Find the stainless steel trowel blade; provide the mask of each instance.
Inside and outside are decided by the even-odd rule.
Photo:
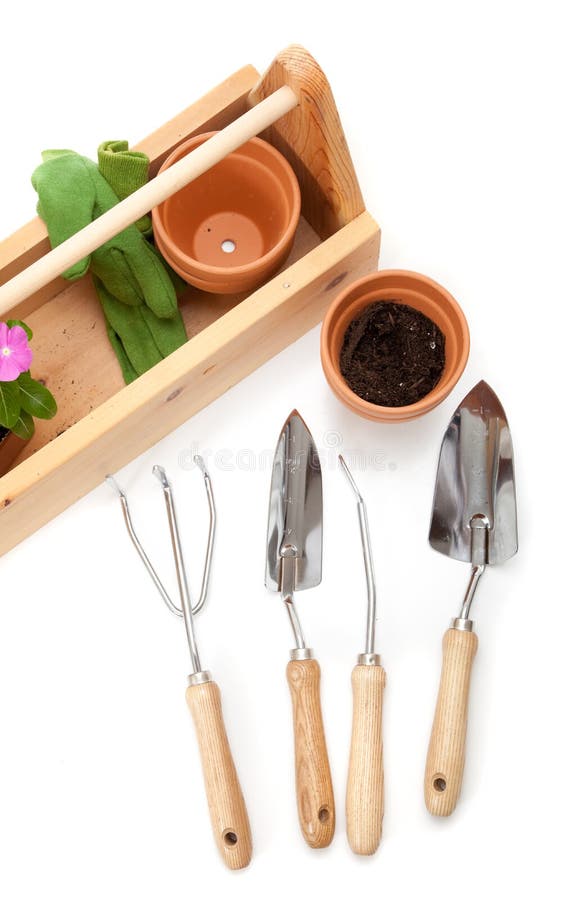
[[[444,436],[439,459],[429,537],[431,547],[457,560],[471,562],[471,519],[476,516],[484,516],[488,523],[487,542],[487,563],[492,564],[502,563],[515,554],[518,548],[513,453],[511,437],[506,415],[498,398],[485,381],[480,381],[466,396],[454,414]]]
[[[296,558],[295,575],[295,590],[302,590],[316,586],[321,582],[322,570],[322,524],[323,514],[321,469],[316,446],[309,430],[298,412],[294,410],[287,419],[281,431],[274,457],[269,504],[268,535],[266,562],[266,586],[273,591],[281,590],[280,568],[282,556]]]

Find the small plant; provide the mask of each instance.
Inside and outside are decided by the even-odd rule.
[[[32,332],[26,324],[15,319],[0,323],[0,435],[9,430],[25,441],[33,435],[35,429],[34,418],[51,419],[57,411],[57,404],[51,392],[42,384],[31,377],[30,370],[33,355],[28,343],[32,338]]]

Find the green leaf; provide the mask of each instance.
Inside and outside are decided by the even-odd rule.
[[[7,320],[6,324],[10,328],[15,326],[19,326],[26,332],[29,342],[32,338],[34,334],[27,324],[20,320],[14,319],[16,320]]]
[[[0,424],[11,430],[18,419],[21,408],[20,388],[18,380],[9,382],[0,382]]]
[[[39,418],[48,419],[52,418],[57,412],[57,404],[51,392],[43,385],[32,378],[28,372],[20,373],[17,381],[20,388],[20,400],[21,408],[32,416]]]
[[[12,428],[11,431],[24,440],[28,440],[34,434],[35,428],[33,418],[26,412],[22,410],[16,422]]]

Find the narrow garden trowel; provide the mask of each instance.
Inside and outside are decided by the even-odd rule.
[[[266,563],[266,585],[269,590],[279,592],[287,609],[296,644],[287,667],[287,676],[292,702],[295,751],[296,792],[300,827],[306,841],[311,848],[325,848],[332,842],[335,826],[335,809],[330,769],[324,733],[320,696],[320,668],[305,640],[294,602],[295,592],[317,586],[322,580],[322,529],[323,519],[322,476],[317,450],[311,434],[298,412],[294,410],[287,419],[281,431],[274,458],[270,493]]]
[[[464,765],[468,701],[471,669],[478,643],[469,614],[477,584],[487,565],[502,563],[515,554],[518,550],[512,441],[506,415],[498,398],[484,381],[480,381],[466,396],[453,416],[445,434],[440,452],[429,538],[431,546],[443,554],[471,564],[471,575],[459,616],[453,620],[443,639],[443,665],[426,765],[424,788],[427,809],[434,815],[447,816],[454,811],[461,788]]]

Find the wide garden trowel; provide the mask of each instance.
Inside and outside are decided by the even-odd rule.
[[[477,649],[477,640],[469,614],[477,584],[487,565],[502,563],[517,552],[516,503],[511,435],[503,407],[495,394],[483,380],[468,393],[454,415],[443,438],[438,467],[429,540],[433,548],[451,557],[471,564],[471,575],[459,616],[453,620],[443,639],[443,665],[425,773],[425,800],[427,808],[433,815],[448,816],[454,811],[459,795],[463,778],[469,688],[472,663]]]

